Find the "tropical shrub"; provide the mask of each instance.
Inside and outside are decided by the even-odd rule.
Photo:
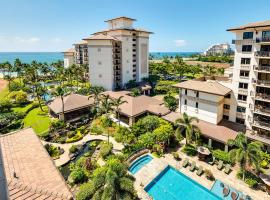
[[[170,81],[164,80],[162,81],[158,81],[158,82],[155,87],[155,93],[158,94],[167,94],[168,92],[177,93],[178,91],[178,89],[174,87],[171,86],[179,82],[175,81]]]
[[[72,137],[67,139],[66,142],[67,143],[72,143],[80,140],[84,137],[83,136],[80,131],[77,131],[75,135]]]
[[[122,126],[118,126],[115,133],[115,137],[114,137],[117,142],[121,142],[125,144],[128,144],[135,143],[136,139],[135,135],[127,128]]]
[[[82,168],[76,166],[74,169],[72,169],[70,174],[68,178],[68,182],[72,184],[75,184],[85,182],[83,181],[87,180],[87,176],[85,172]]]
[[[166,107],[171,111],[175,111],[177,109],[178,103],[177,99],[173,96],[169,95],[166,95],[164,98],[164,102]]]
[[[219,160],[221,160],[225,162],[226,163],[228,163],[233,164],[232,159],[231,161],[230,156],[228,152],[223,151],[219,149],[215,150],[212,151],[213,156]]]
[[[27,98],[27,93],[21,90],[19,91],[14,91],[9,94],[9,97],[12,101],[13,99],[16,103],[21,104],[26,103],[28,101]]]
[[[204,173],[207,179],[212,181],[216,179],[215,178],[213,174],[209,169],[206,169],[205,168]]]
[[[78,145],[72,145],[69,150],[70,153],[75,153],[79,150]]]
[[[22,89],[23,88],[21,84],[19,82],[15,81],[11,81],[9,84],[9,90],[10,92],[14,91],[18,91]]]
[[[9,99],[3,99],[1,100],[0,101],[0,113],[10,112],[12,105],[12,104]]]
[[[266,160],[262,160],[260,164],[261,167],[265,169],[268,167],[268,162]]]
[[[47,151],[51,157],[55,159],[59,158],[59,157],[63,152],[64,151],[60,149],[60,148],[50,144],[47,144],[44,146]]]
[[[173,152],[172,154],[175,160],[179,160],[180,158],[180,156],[178,152]]]
[[[255,188],[256,188],[261,181],[259,177],[258,177],[254,174],[248,171],[240,170],[236,173],[238,174],[236,175],[238,179],[242,179],[243,175],[243,173],[245,174],[244,177],[245,177],[244,182],[250,186],[248,187]]]
[[[187,144],[183,147],[182,152],[188,155],[189,156],[193,156],[197,155],[197,151],[195,147],[194,146],[190,144]]]
[[[95,191],[95,187],[92,181],[90,179],[90,181],[81,185],[78,192],[76,194],[76,199],[79,200],[89,200],[93,195]]]
[[[102,142],[100,146],[100,153],[101,157],[105,159],[106,157],[112,153],[113,145],[112,143],[104,142]]]

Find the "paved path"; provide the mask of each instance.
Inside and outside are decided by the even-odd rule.
[[[67,143],[63,144],[57,143],[48,142],[41,140],[44,146],[46,144],[51,144],[57,147],[64,149],[64,153],[61,155],[59,159],[54,160],[54,162],[57,167],[65,164],[70,161],[69,152],[70,147],[73,145],[78,145],[94,140],[103,140],[107,141],[107,136],[101,135],[97,135],[87,134],[82,140],[72,143]],[[110,141],[113,145],[113,152],[116,153],[120,152],[124,147],[122,144],[115,141],[114,138],[110,137]]]

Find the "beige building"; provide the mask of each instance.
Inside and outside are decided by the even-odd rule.
[[[151,32],[133,27],[133,22],[137,20],[127,17],[119,17],[105,21],[108,25],[108,29],[94,33],[93,35],[82,40],[87,41],[88,48],[89,66],[90,80],[91,84],[101,86],[108,90],[112,90],[124,88],[126,83],[127,83],[131,80],[134,80],[139,83],[144,77],[148,77],[149,70],[148,69],[149,39]]]
[[[77,43],[73,44],[75,48],[75,64],[79,65],[83,65],[82,64],[88,65],[88,49],[87,42],[82,40],[83,41],[81,41]]]

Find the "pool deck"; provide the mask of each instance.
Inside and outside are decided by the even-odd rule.
[[[238,170],[235,166],[232,172],[228,175],[223,172],[224,168],[222,171],[218,170],[216,165],[212,166],[202,161],[198,160],[198,156],[192,157],[187,156],[183,153],[182,153],[179,148],[178,152],[182,160],[180,161],[176,161],[171,154],[165,154],[164,157],[159,158],[155,158],[143,167],[134,175],[136,179],[135,184],[135,189],[137,190],[139,198],[144,200],[151,199],[148,195],[144,190],[145,187],[162,171],[169,165],[170,165],[200,184],[211,191],[211,189],[215,181],[211,181],[206,178],[204,174],[200,177],[194,172],[190,172],[188,167],[186,168],[182,167],[182,163],[185,158],[188,158],[190,162],[195,161],[197,166],[201,165],[205,169],[209,169],[213,174],[215,178],[243,193],[249,195],[254,200],[269,200],[270,196],[265,192],[258,190],[254,190],[250,188],[242,181],[236,178],[236,174]]]

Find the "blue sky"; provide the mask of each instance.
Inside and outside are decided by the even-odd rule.
[[[255,21],[261,21],[270,19],[270,0],[264,0],[171,0],[0,0],[1,9],[0,16],[0,52],[13,51],[62,51],[70,47],[75,42],[94,32],[107,28],[104,20],[119,16],[126,16],[138,19],[134,26],[147,29],[154,32],[150,39],[150,51],[175,51],[179,52],[194,51],[203,51],[210,45],[214,43],[230,42],[233,37],[232,33],[226,32],[227,28]]]

